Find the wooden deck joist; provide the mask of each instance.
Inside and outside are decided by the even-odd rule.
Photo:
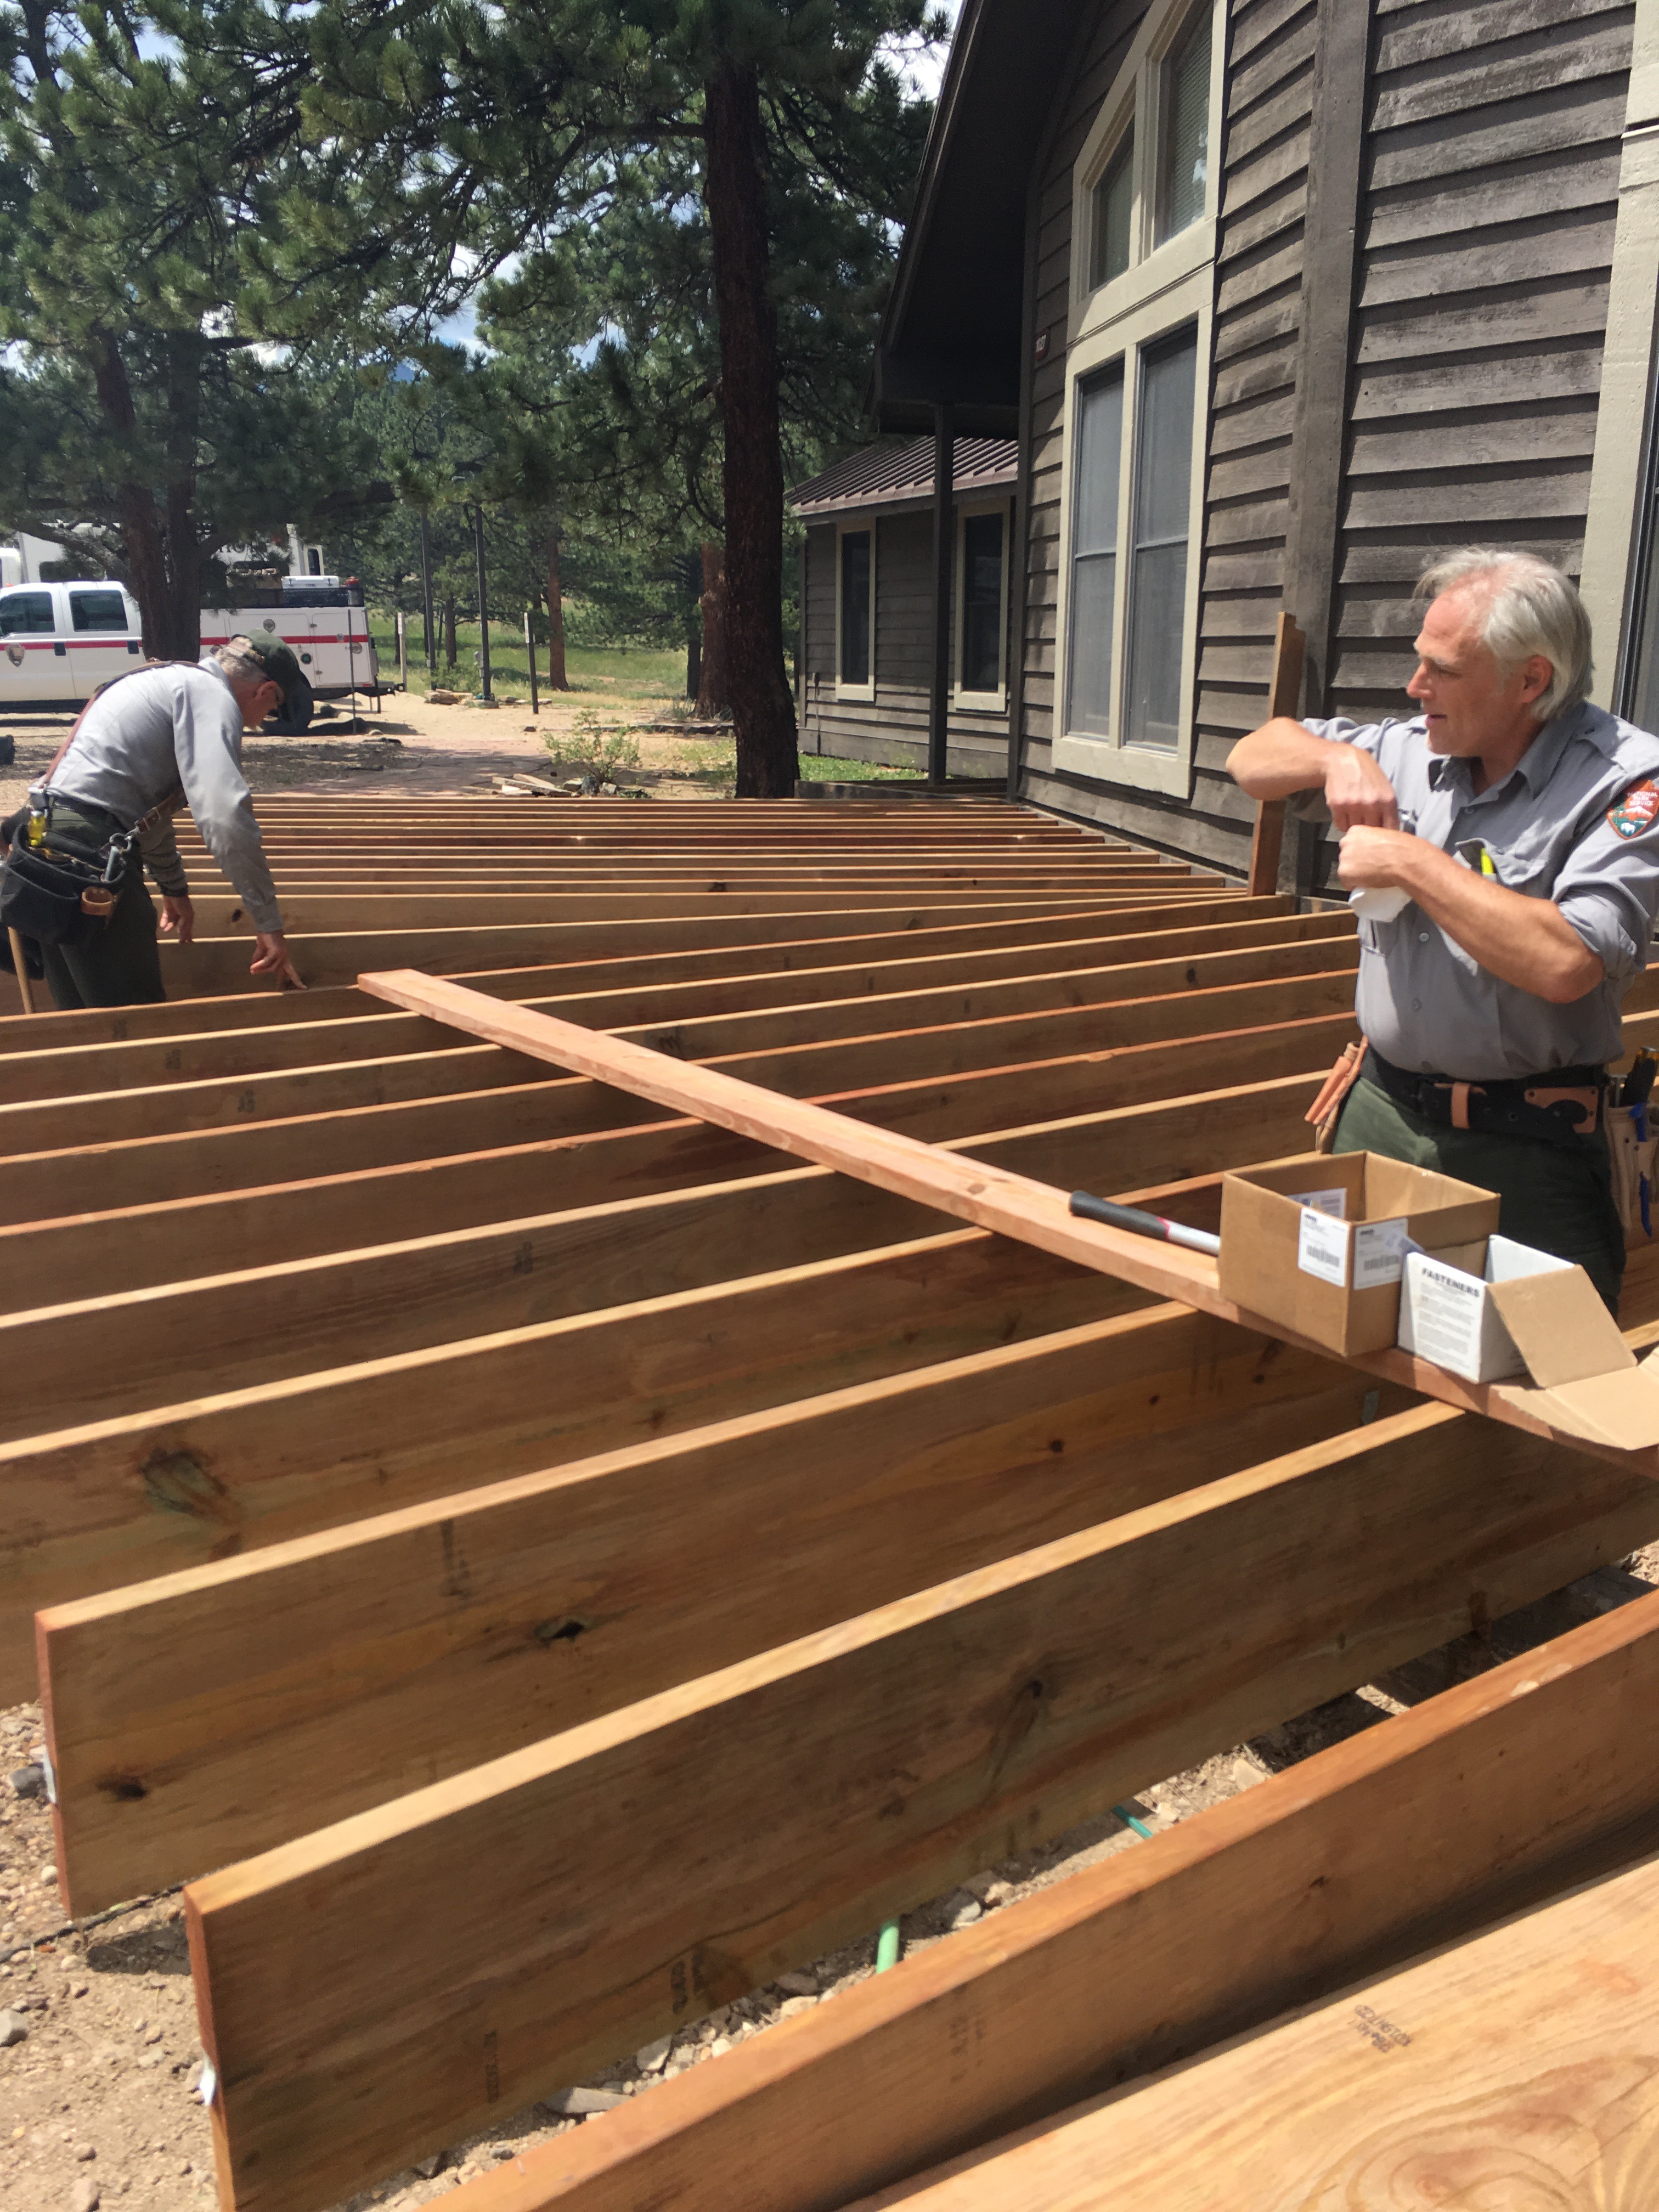
[[[1472,1577],[1495,1613],[1559,1586],[1596,1557],[1619,1556],[1656,1525],[1654,1486],[1527,1437],[1501,1455],[1469,1450],[1469,1424],[1436,1407],[1194,1488],[672,1689],[197,1882],[185,1893],[204,2043],[219,2075],[213,2126],[238,2205],[306,2212],[592,2069],[1206,1754],[1285,1719],[1468,1627]],[[692,1576],[714,1600],[732,1568],[729,1542]],[[682,1526],[691,1561],[703,1559],[690,1505]]]
[[[468,975],[489,1003],[671,1048],[677,1080],[714,1060],[852,1119],[971,1156],[981,1173],[1139,1195],[1212,1222],[1220,1167],[1295,1149],[1316,1079],[1351,1034],[1352,924],[1240,896],[998,805],[732,807],[388,800],[262,802],[279,889],[316,901],[447,902],[460,849],[511,899],[635,900],[652,919],[331,933],[303,943],[304,996],[253,989],[240,936],[167,954],[181,1004],[0,1022],[0,1255],[15,1254],[0,1346],[37,1384],[0,1456],[0,1669],[27,1695],[32,1608],[42,1604],[64,1874],[77,1903],[260,1852],[194,1885],[191,1906],[228,2205],[321,2206],[518,2104],[1134,1788],[1659,1534],[1659,1489],[1644,1474],[1435,1405],[1372,1376],[939,1212],[629,1091],[471,1041],[356,988],[359,969],[411,963]],[[749,915],[686,884],[768,876],[822,887]],[[958,2149],[950,2074],[932,2084],[919,2164]],[[859,2133],[835,2117],[847,2154],[822,2166],[842,2201],[901,2172],[857,2165]],[[1659,1322],[1659,1257],[1633,1250],[1626,1317]],[[1659,1005],[1634,1001],[1626,1035],[1659,1037]],[[1025,894],[1079,867],[1090,895]],[[988,2130],[1021,2117],[979,2084]]]
[[[1238,1796],[1019,1903],[575,2130],[458,2193],[458,2212],[727,2212],[731,2174],[743,2172],[746,2212],[825,2212],[1191,2054],[1620,1865],[1645,1847],[1659,1810],[1659,1764],[1644,1717],[1659,1690],[1659,1597],[1644,1599],[1384,1721]],[[1140,2193],[1155,2203],[1184,2142],[1166,2129],[1158,2175]],[[1120,2203],[1124,2169],[1108,2149],[1096,2165]],[[1221,2095],[1206,2100],[1208,2118],[1224,2125],[1231,2105]],[[1461,2053],[1446,2053],[1446,2079],[1456,2079]]]

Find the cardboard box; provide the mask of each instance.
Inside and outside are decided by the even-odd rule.
[[[1402,1268],[1409,1245],[1437,1254],[1481,1246],[1497,1230],[1500,1200],[1493,1193],[1381,1156],[1364,1152],[1337,1155],[1308,1154],[1223,1176],[1218,1283],[1222,1294],[1244,1308],[1343,1356],[1392,1347],[1397,1338]]]
[[[1513,1286],[1536,1275],[1573,1273],[1572,1263],[1496,1235],[1465,1255],[1407,1255],[1402,1280],[1398,1340],[1399,1346],[1473,1382],[1484,1382],[1528,1373],[1528,1364],[1504,1318],[1507,1304],[1522,1296]],[[1595,1307],[1609,1320],[1598,1296]]]
[[[1494,1395],[1565,1434],[1629,1450],[1659,1445],[1659,1370],[1638,1362],[1583,1268],[1495,1235],[1458,1263],[1449,1255],[1407,1255],[1401,1289],[1400,1346],[1474,1382],[1499,1382]],[[1504,1385],[1502,1377],[1528,1376],[1528,1385]]]

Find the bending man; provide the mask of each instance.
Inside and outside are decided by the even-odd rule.
[[[286,645],[235,637],[197,666],[177,662],[143,669],[111,683],[86,708],[67,749],[29,801],[45,793],[53,842],[93,856],[115,835],[144,823],[110,918],[93,944],[81,948],[43,947],[46,980],[59,1010],[163,1000],[155,908],[143,884],[146,866],[163,896],[160,930],[190,943],[195,919],[171,816],[187,803],[210,854],[234,885],[255,927],[257,949],[249,972],[274,976],[286,988],[303,988],[286,945],[276,894],[240,761],[244,731],[258,726],[300,680],[300,666]]]
[[[1362,1073],[1342,1103],[1334,1149],[1376,1151],[1498,1191],[1505,1236],[1582,1264],[1616,1311],[1626,1241],[1612,1194],[1605,1124],[1607,1063],[1623,1055],[1620,1002],[1646,961],[1659,890],[1659,740],[1586,702],[1591,677],[1589,621],[1572,583],[1538,558],[1478,547],[1449,555],[1421,578],[1419,596],[1430,601],[1415,645],[1414,718],[1371,725],[1275,718],[1235,746],[1227,765],[1242,788],[1256,799],[1321,793],[1341,840],[1339,868],[1343,885],[1407,895],[1395,919],[1361,921],[1357,1014],[1369,1046]]]

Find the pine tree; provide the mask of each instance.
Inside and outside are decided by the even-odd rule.
[[[163,657],[195,658],[204,586],[218,548],[337,512],[364,466],[322,380],[297,375],[313,350],[383,308],[376,278],[404,273],[392,231],[371,245],[355,204],[330,186],[339,156],[305,143],[302,98],[312,76],[309,20],[290,0],[154,0],[140,16],[108,0],[28,0],[0,14],[0,337],[15,350],[0,372],[0,525],[37,532],[130,586],[141,608],[147,649]],[[307,232],[285,225],[289,201],[308,210],[333,203],[347,211]],[[418,190],[390,212],[404,235],[431,216]]]
[[[807,396],[802,419],[848,418],[867,356],[875,301],[919,159],[927,113],[882,57],[886,40],[943,34],[921,0],[465,0],[419,18],[390,12],[389,0],[325,0],[317,35],[331,64],[315,112],[362,161],[362,193],[378,202],[393,170],[444,179],[467,215],[474,268],[502,278],[487,301],[495,328],[611,292],[605,335],[591,361],[589,417],[590,490],[609,478],[622,498],[650,483],[660,509],[678,499],[726,544],[727,653],[741,795],[788,793],[798,769],[793,704],[783,663],[783,396],[792,383]],[[719,456],[718,514],[710,513],[708,471]]]

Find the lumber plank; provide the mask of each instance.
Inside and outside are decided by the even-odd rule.
[[[40,1676],[56,1779],[59,1880],[67,1910],[76,1915],[189,1878],[675,1685],[692,1650],[705,1671],[1224,1473],[1359,1425],[1365,1378],[1176,1308],[1103,1321],[812,1399],[734,1420],[488,1486],[37,1615]],[[686,1564],[727,1552],[717,1603]],[[569,1352],[605,1365],[605,1330],[588,1325]],[[812,1317],[786,1279],[772,1280],[805,1328]]]
[[[1594,2205],[1611,2212],[1644,2212],[1659,2186],[1659,1861],[1654,1857],[1534,1908],[1490,1932],[1346,1990],[1326,2003],[1135,2088],[1103,2096],[944,2169],[866,2198],[856,2212],[1044,2212],[1059,2206],[1099,2212],[1150,2191],[1171,2212],[1281,2212],[1281,2208],[1443,2202]]]
[[[1625,1859],[1659,1811],[1659,1753],[1646,1718],[1659,1692],[1659,1595],[1640,1600],[1373,1727],[1103,1863],[1086,1869],[707,2063],[460,2191],[462,2212],[727,2212],[730,2174],[743,2172],[745,2212],[825,2212],[1111,2086],[1145,2075],[1436,1943],[1455,1939]]]
[[[1184,903],[1177,915],[1163,908],[1108,911],[1020,922],[1000,921],[881,930],[802,934],[797,925],[783,936],[689,925],[682,938],[655,925],[634,925],[614,933],[569,929],[550,964],[481,971],[469,977],[476,988],[507,997],[534,997],[545,991],[648,987],[775,972],[785,973],[908,958],[936,958],[1127,937],[1143,942],[1148,957],[1170,930],[1171,953],[1203,942],[1186,933],[1226,932],[1228,943],[1267,941],[1233,933],[1254,927],[1329,924],[1334,917],[1291,915],[1287,899],[1229,898]],[[234,992],[230,996],[0,1019],[0,1053],[14,1053],[189,1033],[204,1029],[259,1027],[377,1011],[356,988],[353,979],[299,994]]]
[[[947,1009],[930,1001],[924,1024],[907,1027],[902,1008],[889,1018],[878,1001],[863,1022],[859,1006],[840,1035],[833,1018],[775,1009],[706,1036],[694,1024],[653,1031],[657,1052],[695,1052],[714,1044],[709,1058],[742,1071],[749,1080],[793,1091],[860,1088],[1097,1049],[1285,1023],[1348,1011],[1353,997],[1352,965],[1206,989],[1187,987],[1142,998],[1096,1000],[1091,993],[1029,1012],[941,1020]],[[12,1155],[258,1120],[515,1085],[535,1072],[535,1058],[494,1044],[444,1048],[426,1041],[417,1049],[355,1060],[326,1060],[239,1077],[168,1080],[146,1087],[0,1103],[0,1147]],[[626,1096],[594,1094],[591,1086],[548,1097],[549,1133],[615,1126],[620,1117],[647,1119]]]
[[[630,1035],[685,1057],[708,1057],[755,1043],[781,1045],[933,1024],[944,1017],[963,1022],[1340,970],[1358,964],[1358,942],[1321,936],[1297,941],[1124,961],[1055,950],[1047,968],[1008,956],[983,981],[960,971],[921,985],[865,967],[842,982],[815,971],[808,992],[798,975],[764,976],[720,995],[752,1004],[705,1006],[706,988],[613,992],[526,999],[534,1008]],[[422,1017],[380,1012],[261,1030],[244,1028],[0,1057],[0,1103],[257,1073],[453,1047],[453,1032]]]
[[[645,2041],[1025,1845],[1468,1626],[1472,1577],[1494,1613],[1561,1584],[1587,1560],[1626,1551],[1659,1522],[1652,1485],[1530,1437],[1503,1442],[1435,1407],[1216,1482],[988,1567],[630,1706],[192,1884],[185,1895],[204,2041],[219,2078],[212,2114],[222,2191],[241,2209],[307,2212]],[[729,1562],[710,1556],[703,1582],[716,1590]]]
[[[775,1174],[791,1168],[788,1157],[698,1121],[677,1121],[390,1165],[0,1227],[0,1312],[73,1302],[94,1285],[103,1297],[393,1242],[415,1220],[431,1236],[518,1217],[651,1196],[704,1182]],[[1051,1181],[1074,1180],[1104,1191],[1180,1183],[1209,1164],[1291,1152],[1304,1138],[1308,1078],[1296,1075],[986,1133],[972,1139],[977,1153]]]
[[[550,963],[582,939],[614,949],[632,927],[672,944],[690,941],[701,927],[708,942],[748,929],[750,942],[816,934],[845,936],[860,925],[868,931],[1060,919],[1099,912],[1143,915],[1152,910],[1226,904],[1231,895],[1198,881],[1188,888],[1159,885],[1155,890],[1091,893],[1088,897],[940,899],[896,904],[889,895],[874,895],[865,903],[803,899],[787,909],[769,897],[750,902],[707,901],[702,914],[670,911],[686,901],[635,901],[635,915],[618,912],[595,918],[426,929],[313,933],[304,938],[299,968],[307,986],[348,984],[364,969],[413,965],[437,974]],[[228,937],[163,946],[163,977],[170,998],[254,991],[249,975],[247,939]]]
[[[242,1189],[394,1162],[425,1159],[544,1139],[575,1116],[553,1103],[565,1088],[551,1079],[532,1085],[220,1128],[176,1133],[0,1159],[0,1218],[51,1219],[207,1191]],[[1352,1034],[1352,1017],[1345,1012],[1213,1037],[1190,1038],[977,1071],[948,1079],[926,1077],[831,1095],[842,1113],[903,1124],[913,1134],[952,1137],[1008,1127],[1029,1118],[1034,1096],[1054,1118],[1198,1091],[1224,1075],[1228,1088],[1299,1069],[1318,1078]],[[633,1128],[659,1116],[636,1105],[608,1126]]]
[[[0,1445],[0,1480],[10,1505],[0,1559],[0,1690],[19,1698],[33,1693],[33,1609],[149,1576],[168,1573],[417,1500],[784,1401],[1094,1318],[1140,1295],[1026,1248],[965,1231],[603,1310],[298,1375],[138,1411],[122,1401],[108,1418]],[[1071,1158],[1079,1133],[1100,1146],[1103,1165],[1121,1166],[1138,1132],[1111,1121],[1095,1130],[1013,1133],[1009,1147],[1041,1163],[1049,1145]],[[1214,1210],[1209,1189],[1123,1193],[1205,1220]],[[1261,1101],[1250,1094],[1211,1101],[1208,1119],[1261,1131]],[[1190,1143],[1191,1119],[1162,1111],[1154,1142]]]
[[[1171,1297],[1291,1340],[1291,1334],[1220,1297],[1213,1259],[1072,1217],[1065,1191],[912,1139],[891,1124],[874,1131],[822,1105],[785,1097],[717,1068],[683,1065],[637,1044],[489,1000],[452,982],[405,973],[360,979],[378,995],[454,1023],[458,1027],[616,1084],[665,1107],[686,1111],[970,1221],[1118,1275],[1161,1297]],[[1364,1355],[1354,1362],[1366,1370],[1509,1425],[1552,1434],[1534,1394],[1500,1384],[1468,1384],[1431,1364],[1399,1351]],[[1659,1447],[1611,1455],[1659,1480]]]

